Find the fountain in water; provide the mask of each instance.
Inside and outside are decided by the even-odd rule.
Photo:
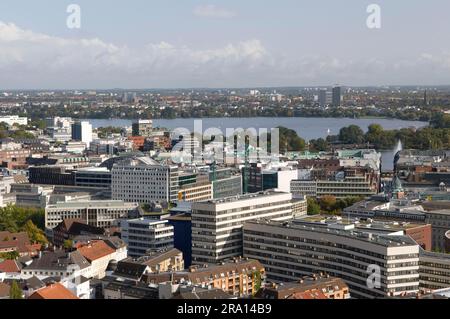
[[[403,145],[401,141],[402,140],[399,140],[397,145],[393,153],[394,153],[395,156],[398,152],[399,152],[403,150]]]

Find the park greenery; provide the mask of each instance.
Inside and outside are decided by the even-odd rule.
[[[337,199],[336,197],[332,196],[324,196],[319,199],[316,199],[311,197],[307,199],[308,209],[308,215],[317,215],[321,214],[330,215],[340,215],[345,208],[349,207],[364,199],[360,197],[349,197],[341,199]]]

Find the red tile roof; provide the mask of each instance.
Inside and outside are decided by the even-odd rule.
[[[75,296],[72,292],[59,283],[57,283],[48,286],[37,291],[30,296],[29,299],[79,299],[79,298]]]
[[[0,262],[0,272],[11,273],[20,273],[21,270],[19,266],[15,260],[6,260],[2,262]]]
[[[90,262],[96,260],[114,253],[116,251],[108,245],[103,241],[95,241],[91,243],[82,247],[78,248],[78,252],[79,252]]]

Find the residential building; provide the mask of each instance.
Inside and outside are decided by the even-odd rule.
[[[60,300],[69,299],[67,300],[75,299],[79,299],[79,298],[75,296],[72,292],[61,284],[60,283],[56,283],[48,286],[44,288],[40,289],[30,296],[29,299],[46,300],[51,300],[53,299]]]
[[[95,278],[100,279],[105,277],[108,266],[111,261],[115,261],[118,262],[116,252],[116,250],[114,249],[104,241],[100,240],[96,240],[78,248],[77,250],[91,265],[91,269],[89,278]]]
[[[220,289],[234,296],[246,297],[253,296],[259,290],[265,278],[265,271],[261,263],[256,260],[252,260],[240,258],[236,258],[218,265],[200,266],[191,266],[189,270],[184,271],[160,273],[152,273],[144,275],[143,281],[149,284],[158,284],[170,282],[174,284],[185,284],[189,285],[193,284],[206,288],[210,287]]]
[[[128,258],[118,262],[113,274],[113,276],[130,280],[141,281],[144,275],[151,273],[156,273],[176,271],[181,271],[185,269],[184,266],[183,256],[182,252],[177,249],[169,249],[164,251],[153,252],[137,258]]]
[[[242,256],[242,226],[246,222],[260,218],[265,218],[283,220],[288,220],[293,217],[292,206],[292,195],[288,193],[268,192],[263,193],[251,194],[196,203],[192,203],[192,260],[194,264],[216,263],[226,259]]]
[[[256,294],[256,298],[267,299],[271,300],[274,299],[284,300],[289,299],[349,299],[350,297],[349,287],[347,285],[342,279],[321,274],[301,278],[299,281],[280,284],[272,283],[267,284]]]
[[[36,256],[41,248],[41,245],[32,243],[29,238],[28,233],[24,232],[16,233],[12,233],[8,231],[0,231],[0,253],[4,253],[17,252],[21,256],[27,256],[32,257]]]
[[[50,251],[44,252],[28,266],[23,268],[21,271],[22,278],[26,279],[35,276],[41,280],[50,277],[71,278],[71,279],[79,277],[79,276],[90,277],[91,271],[91,265],[78,251],[68,252],[60,250]]]
[[[65,219],[53,229],[53,244],[61,248],[66,240],[73,240],[76,236],[85,235],[83,236],[90,235],[103,235],[106,231],[102,228],[96,227],[83,223],[82,220],[72,219]]]

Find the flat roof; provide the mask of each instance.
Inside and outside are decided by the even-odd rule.
[[[296,224],[295,221],[282,222],[271,220],[260,219],[255,221],[250,221],[245,224],[265,225],[287,229],[294,229],[317,233],[337,235],[351,239],[355,239],[388,247],[411,246],[418,246],[418,244],[408,236],[392,236],[376,234],[372,234],[367,231],[365,232],[359,229],[345,230],[339,230],[326,227],[317,227],[301,224]]]

